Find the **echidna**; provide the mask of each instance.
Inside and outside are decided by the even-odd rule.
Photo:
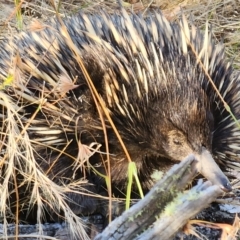
[[[81,191],[99,193],[104,190],[104,180],[99,173],[107,174],[103,163],[106,159],[105,150],[103,126],[96,106],[88,85],[76,58],[76,54],[81,58],[93,82],[125,144],[132,159],[136,163],[142,187],[147,191],[152,185],[151,174],[167,162],[180,161],[190,154],[195,154],[199,161],[198,168],[199,172],[226,191],[232,190],[229,181],[217,165],[227,168],[239,168],[240,156],[240,133],[236,124],[228,112],[219,96],[218,91],[230,108],[236,119],[240,119],[240,76],[234,73],[230,63],[225,60],[223,45],[215,43],[208,33],[203,34],[193,26],[190,30],[184,18],[180,24],[169,23],[160,12],[145,17],[133,14],[129,16],[123,9],[121,14],[108,15],[105,11],[94,15],[80,14],[64,21],[67,30],[78,52],[73,52],[70,42],[62,25],[57,23],[36,32],[28,31],[12,38],[7,38],[0,43],[1,111],[1,152],[2,184],[13,190],[14,177],[9,173],[9,166],[14,167],[14,171],[19,177],[19,199],[29,197],[26,193],[35,188],[28,186],[28,182],[38,181],[36,176],[41,176],[42,171],[54,182],[63,187],[81,178],[88,180],[90,184],[84,183]],[[107,131],[110,156],[112,187],[123,192],[126,186],[128,161],[107,119],[104,120]],[[94,199],[78,193],[71,193],[69,203],[76,213],[92,213],[96,208]],[[98,143],[103,146],[92,153],[90,148],[85,148],[93,143]],[[40,192],[51,205],[51,198],[46,198],[49,194],[43,186]],[[38,164],[38,172],[34,171],[34,164]],[[87,152],[86,156],[82,153],[84,148]],[[89,161],[83,161],[92,154]],[[30,189],[22,191],[23,186]],[[208,78],[212,79],[216,89]],[[15,193],[10,193],[13,199]]]

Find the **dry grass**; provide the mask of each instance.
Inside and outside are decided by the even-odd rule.
[[[18,213],[20,208],[19,201],[19,190],[23,185],[32,189],[31,194],[29,197],[29,209],[34,205],[38,205],[36,219],[40,224],[44,218],[44,209],[46,205],[54,212],[58,212],[59,209],[63,210],[67,221],[72,229],[73,235],[80,236],[84,239],[88,238],[84,231],[82,221],[74,214],[66,203],[66,193],[70,192],[79,191],[84,181],[75,181],[70,184],[60,186],[50,180],[37,164],[35,150],[34,146],[36,146],[29,137],[26,130],[34,119],[35,114],[34,113],[27,123],[22,120],[22,111],[11,99],[8,95],[0,91],[1,106],[5,106],[6,111],[3,117],[3,123],[1,131],[2,143],[0,151],[4,154],[0,162],[0,167],[5,169],[1,177],[0,196],[0,216],[6,227],[5,231],[7,232],[7,223],[12,214],[8,208],[7,202],[11,191],[15,191],[14,195],[16,195],[16,215],[14,218],[18,223]],[[22,175],[24,181],[17,187],[16,173]],[[36,112],[40,110],[45,101],[39,100],[39,108]],[[15,188],[9,190],[9,183],[12,183]],[[38,233],[42,234],[42,229],[40,228]]]
[[[238,70],[240,67],[240,56],[239,52],[240,46],[239,42],[240,38],[239,28],[240,10],[240,4],[239,0],[214,0],[210,1],[190,0],[154,1],[130,1],[124,3],[124,7],[130,11],[152,10],[160,8],[168,19],[173,20],[178,19],[183,12],[191,22],[192,20],[195,25],[204,28],[206,20],[210,23],[214,37],[219,41],[223,41],[226,47],[226,51],[229,57],[234,59],[234,65]],[[81,10],[92,13],[97,11],[102,8],[110,12],[115,12],[118,6],[117,2],[112,0],[102,1],[78,0],[61,1],[55,1],[56,5],[61,17],[73,15]],[[22,1],[21,5],[23,17],[24,29],[27,29],[32,20],[37,18],[42,21],[46,21],[50,18],[55,15],[55,11],[51,4],[51,1],[30,0],[28,1]],[[9,30],[9,26],[16,28],[16,13],[13,2],[9,0],[6,4],[1,2],[0,3],[0,33],[4,33]]]
[[[31,123],[34,119],[34,115],[27,121],[22,121],[22,109],[7,95],[0,91],[0,103],[6,110],[4,123],[1,130],[2,144],[0,151],[3,156],[0,160],[0,170],[3,164],[6,168],[2,177],[2,183],[0,186],[0,217],[7,228],[7,218],[9,218],[9,210],[6,204],[9,196],[8,187],[9,182],[16,183],[16,177],[15,175],[17,167],[19,172],[24,178],[23,184],[29,185],[34,184],[32,193],[29,198],[32,204],[37,203],[38,208],[37,215],[38,223],[44,216],[43,207],[46,203],[43,199],[48,199],[47,205],[54,211],[62,209],[68,222],[73,234],[80,236],[84,239],[87,239],[81,220],[74,214],[65,202],[65,193],[72,191],[79,191],[79,186],[85,182],[75,182],[68,185],[59,186],[46,177],[45,173],[41,171],[35,160],[36,155],[34,145],[26,131]],[[156,0],[155,2],[149,1],[144,1],[140,3],[125,3],[123,6],[133,11],[149,9],[151,11],[159,6],[167,18],[173,21],[178,19],[183,12],[189,21],[191,21],[200,28],[204,28],[207,19],[211,27],[213,35],[217,41],[223,41],[226,47],[226,51],[230,59],[234,60],[233,62],[236,69],[240,69],[240,2],[236,0],[229,0],[195,1],[191,0],[187,1],[160,1]],[[40,18],[41,23],[49,20],[56,12],[51,5],[51,1],[32,0],[20,2],[23,16],[23,29],[32,29],[31,23],[33,19]],[[61,17],[75,14],[82,9],[88,12],[96,12],[100,7],[110,12],[114,12],[118,5],[113,1],[94,1],[80,0],[78,1],[62,1],[59,3],[55,2]],[[10,1],[6,3],[0,2],[0,33],[3,35],[11,33],[16,34],[16,26],[18,21],[13,3]],[[45,105],[44,99],[30,99],[30,102],[40,105],[35,114]],[[87,152],[86,159],[89,157],[89,151],[97,151],[99,148],[93,149],[83,149]],[[8,77],[6,85],[11,83],[11,76]],[[16,213],[21,207],[17,205]],[[18,189],[14,189],[17,194]],[[18,74],[13,72],[15,76]],[[67,86],[72,88],[75,86]],[[37,25],[34,25],[35,30]],[[63,152],[58,153],[63,155]],[[19,80],[21,83],[21,76]]]

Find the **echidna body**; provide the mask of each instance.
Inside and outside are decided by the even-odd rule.
[[[137,165],[139,176],[145,190],[149,189],[152,184],[151,174],[156,170],[160,170],[162,163],[182,160],[190,154],[194,154],[199,161],[198,170],[206,177],[226,191],[231,189],[228,180],[215,162],[224,167],[239,168],[240,156],[240,132],[209,80],[209,76],[224,100],[229,106],[236,119],[240,118],[239,77],[225,59],[223,45],[216,45],[206,29],[205,35],[194,27],[190,30],[184,19],[181,24],[171,24],[159,12],[145,18],[140,15],[129,15],[122,10],[121,15],[109,15],[103,12],[98,15],[87,15],[82,13],[64,22],[70,36],[91,78],[126,146],[132,159]],[[21,119],[15,117],[20,135],[27,124],[26,132],[35,151],[33,155],[41,168],[49,178],[61,185],[83,177],[92,183],[85,188],[99,194],[105,181],[93,170],[83,171],[85,163],[75,161],[81,159],[80,146],[96,142],[102,145],[101,151],[105,151],[103,127],[90,90],[62,25],[58,23],[37,32],[25,32],[13,39],[7,39],[1,42],[0,55],[0,74],[2,81],[2,131],[9,131],[7,106],[4,102],[3,96],[9,96]],[[124,191],[126,186],[128,161],[107,119],[105,119],[111,163],[111,176],[113,188]],[[73,194],[69,197],[76,202],[75,213],[94,212],[92,200],[84,195]],[[102,161],[107,156],[96,153],[88,159],[97,171],[106,175],[106,170]],[[23,150],[22,156],[17,156],[19,162],[24,161],[25,146],[21,146]],[[8,145],[3,143],[4,152],[9,152]],[[2,141],[8,141],[6,135],[2,134]],[[20,169],[24,172],[24,166]]]

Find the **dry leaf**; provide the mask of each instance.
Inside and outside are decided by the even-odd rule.
[[[60,74],[58,85],[56,89],[61,95],[62,96],[63,96],[71,90],[72,90],[78,87],[80,85],[75,85],[73,81],[70,78],[70,77],[64,74],[62,74],[61,76]]]
[[[44,30],[46,27],[47,26],[41,23],[41,22],[36,19],[34,19],[29,25],[27,29],[28,31],[35,32]]]

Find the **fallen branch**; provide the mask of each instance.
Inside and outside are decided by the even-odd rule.
[[[146,196],[145,198],[140,201],[109,224],[107,228],[101,233],[96,236],[95,240],[104,240],[115,239],[113,240],[127,239],[144,240],[157,239],[161,236],[162,240],[171,238],[178,232],[180,228],[184,226],[189,219],[206,207],[223,193],[220,188],[216,186],[211,186],[210,182],[204,183],[201,180],[198,185],[183,193],[182,192],[191,181],[196,174],[196,161],[194,156],[190,156],[179,164],[174,166],[165,176],[163,179],[158,182]]]

